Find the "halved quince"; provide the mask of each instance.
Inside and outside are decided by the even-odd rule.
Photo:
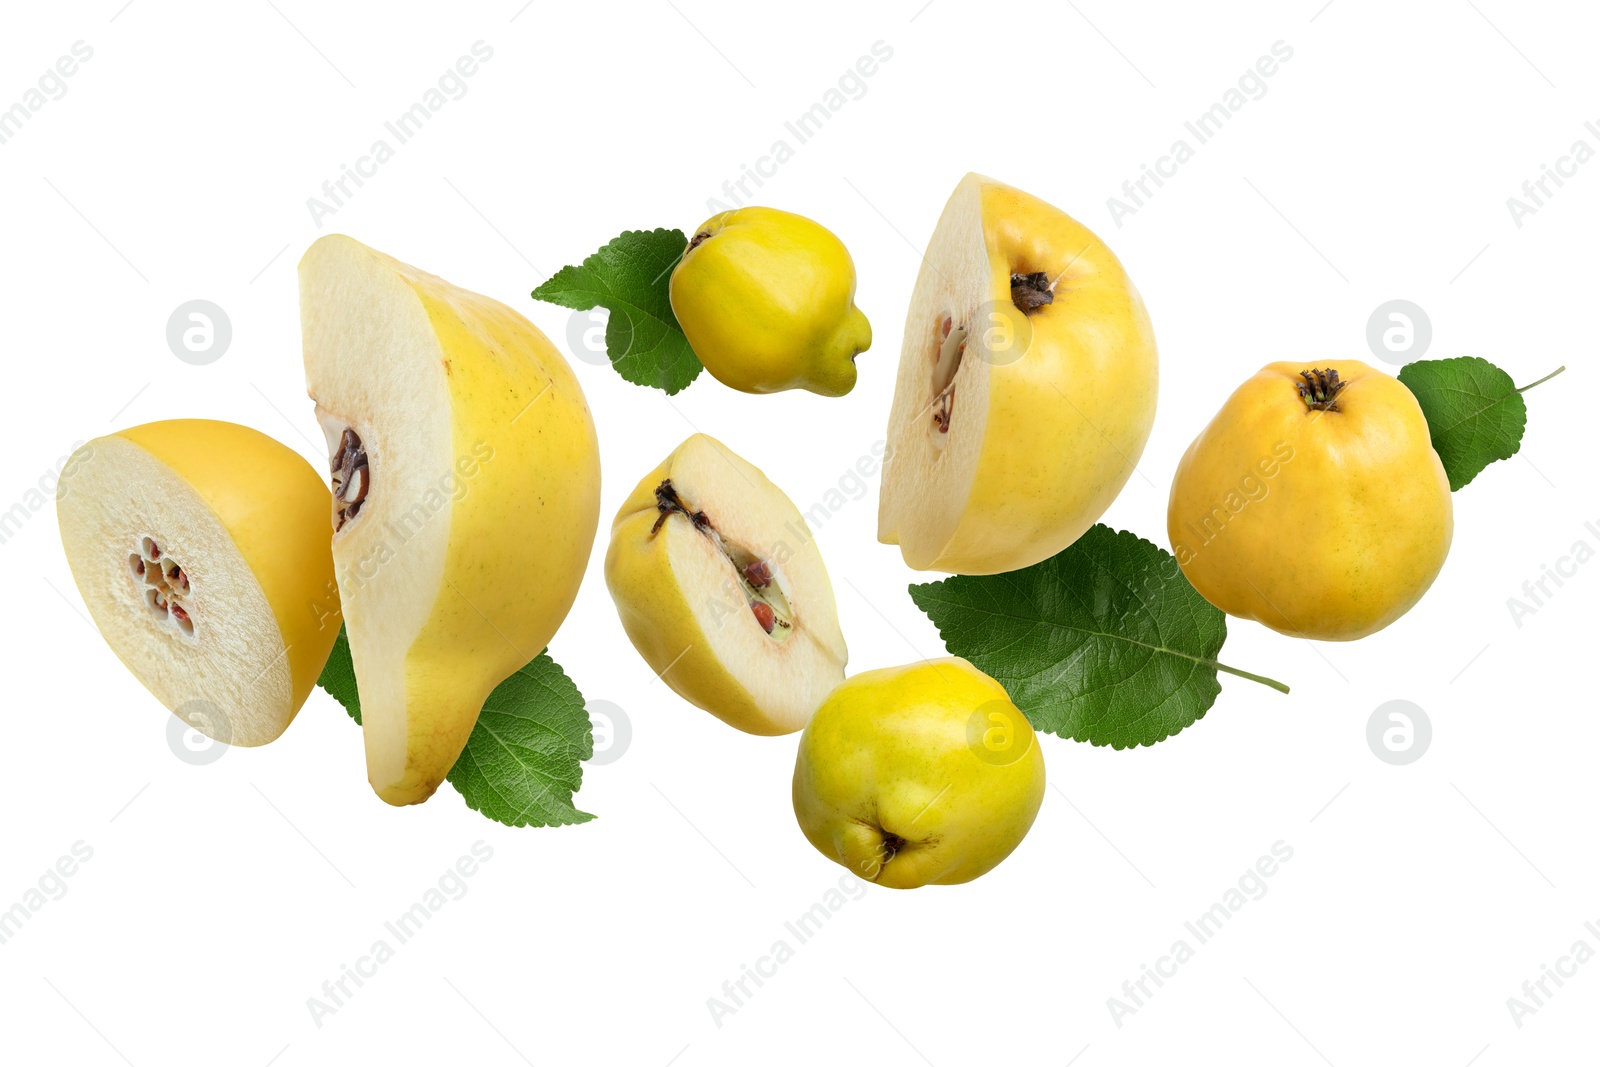
[[[202,734],[233,745],[254,747],[274,740],[289,725],[315,684],[340,627],[339,601],[326,534],[329,491],[315,470],[293,450],[252,429],[223,421],[181,419],[135,426],[89,442],[73,453],[57,488],[57,511],[63,545],[77,586],[96,626],[117,656],[159,701]]]
[[[879,540],[898,546],[913,569],[984,575],[1030,566],[1061,551],[1098,520],[1132,474],[1152,427],[1157,393],[1157,348],[1148,315],[1135,287],[1110,249],[1084,226],[1035,196],[970,173],[951,195],[929,244],[911,301],[890,421],[879,517]]]
[[[484,701],[497,684],[542,652],[574,602],[599,521],[599,455],[594,426],[579,384],[559,351],[526,318],[495,300],[464,290],[341,235],[329,235],[314,243],[299,264],[304,354],[308,389],[327,438],[334,483],[333,552],[361,700],[369,782],[389,804],[419,803],[434,793],[466,745]]]

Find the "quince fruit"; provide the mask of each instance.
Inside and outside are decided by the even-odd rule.
[[[843,679],[847,653],[838,621],[834,594],[818,547],[797,507],[760,470],[711,437],[697,434],[687,439],[639,483],[617,513],[605,565],[606,580],[628,637],[649,665],[680,696],[743,731],[766,736],[799,730],[830,691]]]
[[[847,249],[833,233],[806,217],[770,208],[748,207],[719,213],[697,228],[670,280],[669,294],[673,312],[697,357],[712,375],[728,386],[752,394],[802,388],[827,396],[841,396],[852,390],[857,378],[854,357],[871,345],[871,329],[866,316],[853,305],[857,274]]]
[[[1452,540],[1453,523],[1450,484],[1431,442],[1429,427],[1415,396],[1396,378],[1353,360],[1321,364],[1271,363],[1238,388],[1187,450],[1178,467],[1169,500],[1168,531],[1174,554],[1186,577],[1207,600],[1230,615],[1255,620],[1286,635],[1331,641],[1353,640],[1374,633],[1398,619],[1422,597],[1442,568]]]
[[[1013,851],[1031,828],[1043,799],[1045,766],[1034,730],[1000,684],[962,658],[943,658],[901,667],[862,672],[842,683],[818,709],[802,734],[793,781],[793,804],[801,830],[816,848],[863,879],[894,888],[967,882],[991,870]]]
[[[156,698],[191,727],[215,740],[240,747],[271,742],[287,728],[315,684],[338,633],[340,608],[326,532],[329,492],[321,477],[298,453],[256,430],[224,421],[182,419],[140,425],[89,442],[73,453],[57,486],[57,515],[68,562],[92,619],[113,651]]]
[[[315,241],[299,264],[306,383],[326,436],[334,484],[332,548],[361,702],[369,782],[384,801],[398,805],[424,802],[444,779],[467,743],[485,699],[497,684],[541,653],[574,602],[598,524],[600,469],[596,432],[580,386],[561,353],[523,316],[495,300],[466,291],[338,234]]]
[[[914,569],[985,575],[1024,568],[1059,553],[1097,521],[1134,471],[1152,426],[1157,396],[1157,351],[1149,317],[1133,283],[1109,248],[1087,228],[1035,196],[971,173],[952,193],[930,241],[911,301],[890,420],[879,516],[879,541],[899,545],[906,564]]]

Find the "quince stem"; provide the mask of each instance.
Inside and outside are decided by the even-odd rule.
[[[1552,379],[1563,372],[1567,368],[1563,365],[1549,374],[1527,385],[1515,389],[1515,392],[1522,393]]]
[[[1231,667],[1213,660],[1200,659],[1199,662],[1203,663],[1220,671],[1259,683],[1284,694],[1290,693],[1290,687],[1282,682],[1252,673]]]

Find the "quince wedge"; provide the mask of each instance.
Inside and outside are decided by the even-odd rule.
[[[617,512],[605,565],[606,580],[628,637],[653,670],[680,696],[742,731],[763,735],[785,734],[800,729],[823,699],[843,678],[847,655],[831,584],[816,542],[796,506],[759,469],[711,437],[699,433],[687,439],[639,483]]]
[[[879,540],[897,546],[911,569],[987,575],[1031,566],[1063,550],[1098,520],[1134,471],[1152,427],[1157,397],[1157,350],[1151,323],[1138,291],[1113,252],[1087,228],[1043,200],[980,175],[968,174],[951,195],[929,243],[909,307],[889,427],[879,514]]]
[[[383,800],[396,805],[423,802],[433,793],[461,754],[490,691],[543,650],[573,604],[597,530],[600,486],[599,451],[592,418],[577,380],[560,352],[525,317],[495,300],[464,290],[340,234],[315,241],[299,264],[306,383],[326,437],[333,476],[333,554],[362,709],[369,783]]]

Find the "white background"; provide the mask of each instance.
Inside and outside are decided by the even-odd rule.
[[[300,363],[295,261],[318,233],[338,230],[520,309],[565,348],[569,313],[526,297],[533,285],[624,229],[696,225],[715,196],[881,39],[894,56],[759,192],[758,201],[818,218],[851,247],[876,338],[849,397],[743,396],[705,376],[673,400],[575,360],[602,439],[603,525],[578,602],[550,650],[589,697],[625,708],[634,740],[617,762],[587,769],[578,804],[599,819],[568,830],[509,830],[468,811],[448,786],[428,805],[396,811],[368,790],[358,729],[319,691],[280,742],[193,767],[167,746],[168,717],[87,626],[47,502],[0,549],[9,586],[0,909],[14,903],[80,839],[94,855],[0,952],[0,1060],[78,1064],[669,1063],[1508,1064],[1592,1060],[1600,962],[1587,964],[1518,1028],[1505,1003],[1600,921],[1594,673],[1600,563],[1588,563],[1518,628],[1506,602],[1581,539],[1599,548],[1592,396],[1600,161],[1587,164],[1518,228],[1505,202],[1600,120],[1595,14],[1579,5],[1348,0],[1212,5],[861,3],[772,7],[735,3],[361,5],[100,0],[72,5],[8,5],[0,41],[0,107],[10,106],[80,39],[94,55],[0,152],[9,413],[0,432],[0,506],[23,503],[76,441],[149,420],[200,415],[252,424],[323,463]],[[599,568],[611,515],[634,483],[693,429],[709,431],[760,466],[806,510],[884,434],[903,316],[924,244],[951,188],[971,169],[1041,195],[1102,233],[1143,290],[1161,346],[1161,409],[1138,471],[1104,520],[1164,544],[1166,490],[1181,452],[1237,383],[1271,359],[1367,358],[1366,319],[1384,300],[1415,300],[1433,321],[1432,356],[1483,354],[1526,383],[1565,363],[1566,375],[1532,393],[1524,450],[1457,493],[1453,554],[1424,602],[1385,632],[1355,644],[1313,646],[1233,620],[1223,659],[1292,684],[1291,698],[1231,677],[1205,720],[1153,749],[1116,753],[1045,736],[1050,788],[1033,832],[1009,861],[974,884],[854,899],[719,1028],[705,1005],[845,873],[804,842],[790,808],[794,738],[745,737],[669,693],[623,637]],[[819,529],[855,671],[942,654],[896,550],[875,542],[877,480]],[[318,1028],[305,1004],[480,839],[495,850],[468,889]],[[306,203],[480,39],[495,53],[453,100],[318,231]],[[1294,58],[1143,207],[1116,226],[1105,203],[1281,39]],[[1295,852],[1251,904],[1119,1028],[1106,1005],[1280,839]],[[1433,721],[1433,746],[1416,764],[1389,767],[1367,749],[1366,720],[1389,699],[1414,700]],[[180,363],[164,339],[172,309],[200,297],[226,309],[235,337],[214,365]]]

